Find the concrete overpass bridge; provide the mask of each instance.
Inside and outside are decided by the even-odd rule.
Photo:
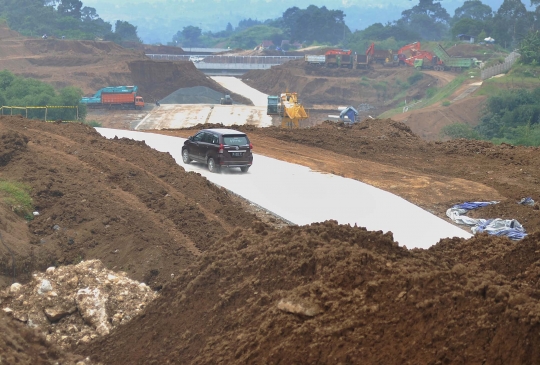
[[[297,59],[303,59],[303,56],[241,56],[219,55],[179,55],[157,54],[147,54],[146,56],[154,60],[183,61],[192,61],[196,68],[208,75],[217,76],[240,76],[251,70],[260,70],[269,69],[273,66],[280,65],[286,62]]]

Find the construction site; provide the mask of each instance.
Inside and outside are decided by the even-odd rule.
[[[78,86],[89,101],[110,106],[89,108],[85,123],[28,119],[21,115],[0,115],[0,182],[21,182],[32,200],[31,212],[25,212],[0,189],[0,364],[540,364],[540,205],[540,148],[443,137],[440,130],[454,122],[477,125],[487,97],[480,92],[486,83],[475,68],[485,50],[478,45],[460,44],[423,58],[419,49],[406,51],[411,66],[389,51],[375,62],[376,48],[348,60],[335,51],[333,67],[308,61],[307,56],[322,56],[319,51],[265,70],[248,71],[240,77],[206,75],[191,61],[151,61],[144,53],[168,53],[166,49],[129,50],[109,42],[26,38],[6,28],[0,28],[0,69],[49,83],[55,87]],[[231,128],[248,134],[255,156],[250,172],[209,173],[205,164],[182,164],[180,153],[184,140],[204,128]],[[463,223],[484,219],[509,220],[520,236],[490,234]],[[465,80],[447,93],[445,101],[423,106],[428,88],[442,89],[463,75]],[[452,210],[466,202],[485,202],[456,218]],[[452,65],[453,57],[465,55],[470,65]],[[117,101],[104,97],[113,92],[133,95]],[[120,85],[136,85],[138,89],[108,89]]]

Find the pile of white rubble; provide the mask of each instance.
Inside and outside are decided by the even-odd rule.
[[[34,273],[32,281],[24,285],[15,283],[0,293],[0,307],[5,313],[43,333],[50,342],[65,348],[82,343],[88,342],[97,337],[106,335],[117,326],[127,322],[143,310],[158,295],[145,284],[129,279],[124,272],[118,273],[107,270],[99,260],[90,260],[74,265],[48,268],[45,273]]]

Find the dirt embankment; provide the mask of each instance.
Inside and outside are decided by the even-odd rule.
[[[395,244],[391,233],[369,232],[360,227],[339,226],[334,222],[276,229],[261,222],[233,197],[195,173],[185,173],[168,154],[160,153],[139,142],[123,139],[107,140],[86,125],[49,123],[6,117],[0,118],[0,173],[3,180],[28,183],[38,216],[27,223],[5,203],[0,211],[0,231],[10,250],[0,251],[4,285],[11,282],[14,252],[16,280],[25,280],[32,270],[75,263],[83,259],[101,259],[107,269],[126,272],[128,276],[160,290],[160,297],[132,322],[112,332],[108,338],[70,349],[103,364],[189,363],[315,363],[358,363],[358,358],[367,363],[499,363],[532,364],[538,362],[540,312],[537,288],[540,216],[538,208],[516,204],[526,194],[539,201],[538,149],[460,140],[440,143],[424,142],[404,124],[389,120],[364,121],[350,128],[330,122],[311,129],[243,128],[252,136],[265,141],[264,146],[280,148],[289,161],[317,156],[321,171],[325,168],[324,152],[344,158],[340,165],[331,166],[347,176],[348,166],[365,165],[366,172],[383,170],[381,182],[396,194],[407,190],[422,200],[422,183],[411,187],[410,175],[427,176],[441,191],[455,189],[450,180],[458,177],[502,195],[501,203],[472,214],[519,219],[531,235],[520,242],[484,235],[469,240],[447,239],[428,250],[408,250]],[[443,212],[454,203],[429,191],[433,209]],[[477,190],[468,193],[472,200],[491,200]],[[0,341],[14,343],[8,332],[1,332]]]
[[[39,215],[26,224],[8,208],[2,210],[1,230],[5,241],[15,258],[15,264],[9,250],[1,249],[0,264],[3,284],[11,282],[13,273],[16,281],[26,281],[33,270],[43,270],[50,266],[75,263],[85,259],[100,259],[108,269],[126,271],[131,278],[145,282],[154,288],[159,288],[175,273],[179,272],[214,241],[228,234],[237,227],[249,226],[258,219],[225,191],[211,184],[198,174],[186,173],[170,155],[158,152],[139,142],[125,139],[107,140],[90,127],[78,123],[68,124],[47,123],[12,117],[0,117],[0,171],[2,180],[26,183],[30,188],[34,206]]]
[[[181,88],[188,88],[198,86],[204,86],[224,94],[230,94],[234,101],[249,105],[253,105],[252,101],[245,97],[229,91],[197,69],[192,62],[184,61],[173,62],[167,61],[163,61],[142,60],[140,61],[133,61],[128,64],[130,72],[133,78],[133,82],[140,87],[140,92],[146,98],[147,102],[152,102],[163,98]]]
[[[279,364],[348,363],[422,364],[439,363],[478,364],[483,363],[534,364],[540,361],[540,337],[536,329],[540,321],[540,308],[537,303],[538,247],[540,235],[534,235],[515,245],[505,238],[481,236],[469,240],[445,239],[430,250],[407,250],[396,245],[391,235],[327,222],[304,227],[291,227],[277,232],[261,226],[249,231],[238,231],[212,247],[197,263],[164,289],[161,295],[144,314],[111,335],[89,346],[83,352],[96,360],[119,364],[163,363],[180,361],[189,364],[212,363],[244,364],[249,363]]]
[[[395,96],[402,92],[404,99],[410,100],[423,98],[428,87],[435,86],[435,78],[427,74],[418,82],[408,87],[407,80],[415,71],[410,67],[395,67],[387,68],[377,65],[370,69],[335,69],[309,64],[303,60],[294,60],[279,66],[275,66],[268,70],[257,70],[248,72],[241,77],[245,83],[267,94],[275,95],[287,91],[297,92],[302,103],[308,108],[332,110],[336,111],[338,106],[351,105],[362,111],[368,106],[371,113],[375,115],[393,107],[398,101],[392,101]]]
[[[98,90],[106,86],[127,85],[139,85],[141,94],[149,103],[160,99],[181,88],[197,86],[206,86],[224,94],[233,94],[235,100],[248,105],[252,104],[250,100],[227,90],[196,69],[191,62],[151,61],[145,56],[145,52],[155,52],[180,54],[184,52],[178,47],[156,47],[133,49],[124,48],[112,42],[98,41],[83,41],[55,39],[29,39],[7,29],[0,29],[0,69],[6,69],[18,75],[40,79],[58,88],[73,86],[81,88],[85,94],[92,95]]]

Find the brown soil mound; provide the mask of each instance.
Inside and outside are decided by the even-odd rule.
[[[220,93],[234,95],[234,99],[244,104],[251,105],[251,101],[244,97],[230,92],[195,68],[191,62],[154,62],[145,57],[145,52],[156,53],[183,53],[182,49],[175,47],[156,47],[133,49],[124,48],[112,42],[98,41],[84,41],[53,39],[29,39],[3,28],[0,32],[0,69],[7,69],[18,75],[38,78],[58,88],[73,86],[81,88],[86,95],[92,95],[98,90],[106,86],[129,85],[138,85],[142,96],[148,101],[153,102],[160,99],[181,88],[197,86],[206,86]]]
[[[145,313],[108,337],[83,350],[95,360],[119,364],[176,363],[197,364],[222,363],[232,364],[261,363],[271,364],[286,363],[398,364],[475,363],[534,364],[540,361],[538,325],[540,317],[535,279],[540,273],[537,264],[540,235],[531,236],[517,245],[504,238],[491,238],[484,235],[468,240],[452,239],[443,240],[430,250],[407,250],[396,245],[390,235],[327,222],[303,227],[290,227],[275,233],[262,225],[250,231],[237,231],[213,247],[176,281],[167,286]]]
[[[186,88],[198,86],[204,86],[224,94],[230,94],[235,101],[248,105],[253,105],[252,101],[245,97],[231,92],[226,89],[212,79],[207,77],[202,72],[198,71],[192,62],[182,61],[175,62],[163,61],[142,60],[130,62],[129,67],[134,83],[140,87],[141,94],[144,95],[147,101],[152,101],[161,99],[181,88]]]
[[[147,147],[144,143],[125,139],[107,140],[90,127],[77,123],[69,124],[47,123],[12,117],[0,117],[0,163],[2,180],[27,183],[32,189],[31,195],[38,215],[25,226],[24,221],[6,208],[0,228],[16,261],[3,246],[0,252],[0,267],[4,282],[10,282],[14,271],[18,282],[27,280],[32,271],[62,264],[76,263],[83,259],[100,259],[108,269],[125,271],[132,278],[158,288],[174,274],[179,272],[213,241],[218,240],[236,227],[248,227],[257,219],[224,190],[218,188],[199,175],[185,172],[170,156]]]
[[[457,101],[444,108],[440,103],[426,108],[410,111],[392,116],[393,120],[404,122],[410,127],[412,131],[423,139],[431,141],[443,140],[448,138],[442,135],[442,131],[445,126],[457,123],[463,123],[473,127],[479,124],[485,102],[487,98],[484,96],[466,98]]]
[[[2,311],[0,311],[0,358],[2,363],[9,364],[32,365],[53,365],[57,364],[74,365],[88,365],[93,364],[89,361],[83,361],[84,357],[68,354],[47,343],[44,337],[37,334],[31,329],[24,325],[6,317]]]
[[[377,66],[368,70],[360,69],[336,69],[307,64],[304,60],[294,60],[279,66],[275,66],[268,70],[256,70],[245,73],[242,78],[245,83],[267,94],[276,95],[286,91],[297,92],[302,103],[309,108],[332,108],[336,110],[338,106],[349,105],[356,107],[361,104],[369,104],[377,108],[370,112],[375,115],[393,107],[396,102],[391,100],[403,90],[398,85],[406,83],[407,79],[416,71],[411,67],[386,68]],[[435,79],[430,75],[426,74],[414,87],[409,87],[403,97],[409,100],[423,98],[428,87],[435,85]]]

